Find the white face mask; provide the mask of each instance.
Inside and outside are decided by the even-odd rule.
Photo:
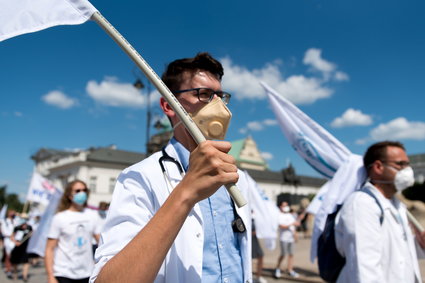
[[[414,174],[413,169],[409,166],[397,171],[396,175],[394,179],[394,184],[397,190],[397,191],[401,191],[413,185],[414,183]],[[390,167],[391,168],[395,170],[397,170],[397,169]]]
[[[283,209],[283,212],[287,213],[290,212],[290,207],[288,206],[284,206],[286,207],[283,207],[282,211]]]
[[[221,99],[217,98],[207,104],[195,113],[190,114],[193,120],[199,128],[206,139],[210,140],[215,139],[220,140],[224,140],[227,130],[229,126],[232,115],[230,111],[222,101]],[[174,127],[174,129],[182,123],[180,120]]]

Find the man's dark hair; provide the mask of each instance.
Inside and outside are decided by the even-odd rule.
[[[200,70],[207,71],[216,77],[220,82],[224,73],[223,68],[220,62],[213,58],[208,52],[203,52],[198,54],[192,58],[185,58],[176,60],[170,63],[167,67],[165,71],[162,76],[163,81],[171,91],[177,91],[182,83],[184,79],[184,74],[187,73],[192,76]]]
[[[365,167],[367,171],[369,171],[369,167],[377,160],[385,160],[387,156],[387,147],[391,146],[400,148],[404,150],[405,152],[405,149],[402,143],[395,141],[384,141],[373,144],[369,147],[366,152],[363,158],[363,162]]]

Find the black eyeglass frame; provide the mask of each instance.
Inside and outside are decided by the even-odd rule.
[[[195,91],[199,101],[206,103],[208,103],[212,101],[214,97],[214,95],[217,95],[223,102],[226,106],[229,102],[231,97],[231,94],[227,92],[221,91],[216,91],[212,89],[208,88],[193,88],[191,89],[187,89],[183,90],[173,91],[174,94],[178,94],[191,91]],[[210,91],[209,97],[205,98],[201,98],[202,92],[201,94],[201,90],[205,90]]]

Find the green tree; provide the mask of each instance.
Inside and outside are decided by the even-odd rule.
[[[5,185],[1,186],[0,187],[0,206],[3,206],[5,204],[6,200],[6,190],[7,186]]]
[[[6,204],[8,207],[8,209],[12,209],[20,212],[23,208],[23,204],[20,202],[19,197],[18,195],[14,193],[10,194],[7,194],[7,185],[4,185],[0,187],[0,207],[2,207]]]

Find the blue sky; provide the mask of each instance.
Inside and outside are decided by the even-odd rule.
[[[327,129],[354,153],[363,154],[368,145],[378,140],[389,139],[401,140],[406,146],[409,154],[425,153],[425,127],[424,102],[425,84],[425,22],[423,1],[364,1],[318,0],[240,1],[128,1],[93,0],[92,4],[126,37],[158,74],[162,73],[165,65],[176,58],[189,57],[201,51],[207,51],[223,62],[225,69],[223,88],[233,94],[230,106],[233,116],[227,139],[233,141],[251,135],[257,143],[272,170],[281,170],[290,160],[299,174],[318,176],[292,149],[282,134],[258,81],[263,80],[297,105],[304,112]],[[33,166],[30,156],[42,147],[61,149],[72,149],[115,144],[120,150],[145,151],[146,115],[146,92],[139,93],[131,86],[139,73],[133,63],[105,33],[93,21],[77,26],[60,26],[0,42],[0,128],[1,136],[0,159],[0,184],[8,184],[9,192],[26,193]],[[152,109],[154,117],[161,117],[161,111],[154,102]]]

